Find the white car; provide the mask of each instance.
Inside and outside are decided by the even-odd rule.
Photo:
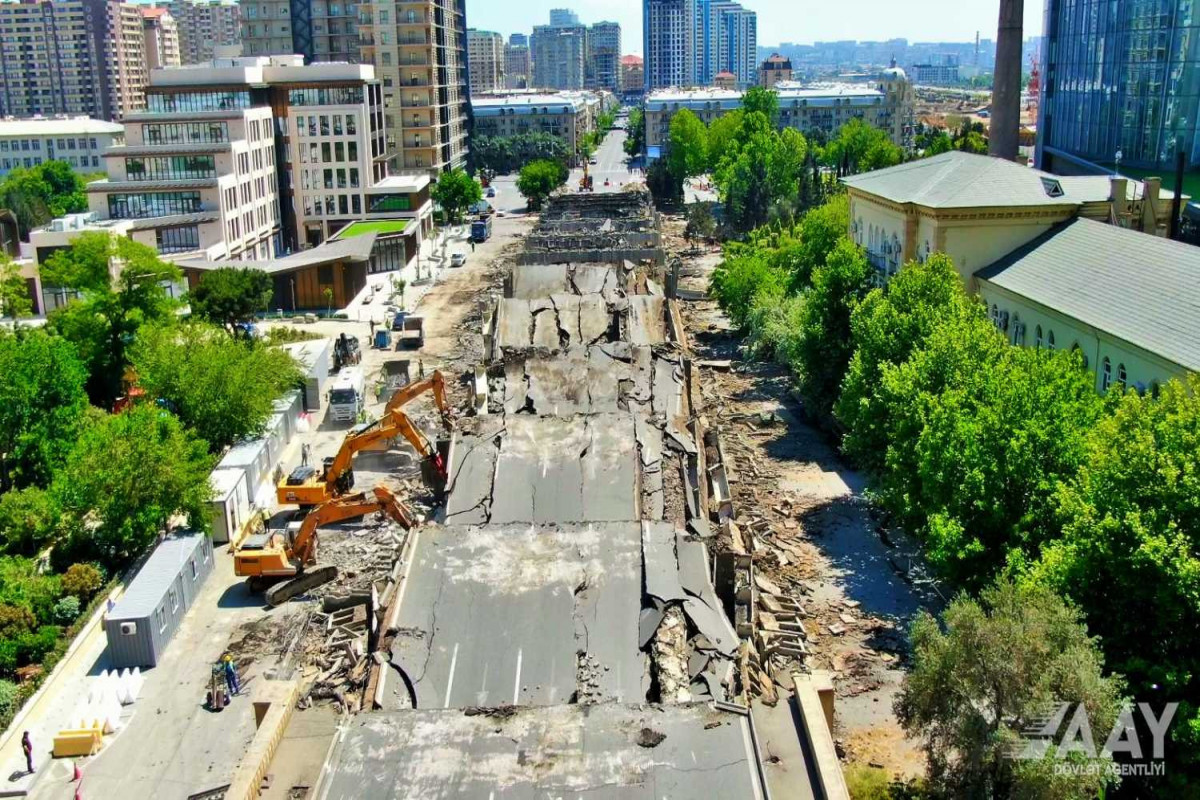
[[[450,267],[461,267],[465,265],[466,261],[466,253],[454,253],[451,257]]]

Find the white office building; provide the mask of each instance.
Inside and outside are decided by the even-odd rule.
[[[34,167],[51,160],[63,160],[79,173],[93,173],[103,171],[102,155],[106,149],[123,141],[124,127],[120,124],[83,117],[69,117],[65,116],[17,120],[11,119],[0,120],[0,178],[14,169]]]

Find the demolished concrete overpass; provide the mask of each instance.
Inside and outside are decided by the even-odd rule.
[[[704,426],[693,408],[690,360],[675,302],[662,294],[661,261],[619,259],[579,263],[574,250],[561,262],[516,264],[493,308],[483,316],[486,362],[476,371],[476,416],[463,420],[452,449],[446,503],[438,522],[420,530],[377,657],[387,661],[374,696],[379,710],[358,716],[335,747],[320,798],[541,796],[758,798],[771,793],[746,695],[743,642],[728,610],[733,598],[717,596],[709,539],[726,506],[716,503]],[[531,240],[542,248],[564,219],[636,229],[639,235],[657,236],[657,218],[642,195],[631,194],[552,200]]]

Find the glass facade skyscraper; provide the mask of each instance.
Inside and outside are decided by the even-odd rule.
[[[1200,24],[1194,0],[1046,0],[1043,91],[1040,105],[1037,162],[1042,168],[1066,174],[1112,169],[1118,160],[1122,168],[1169,172],[1174,169],[1177,146],[1186,151],[1188,171],[1195,171],[1200,161],[1200,141],[1197,136],[1200,108]]]

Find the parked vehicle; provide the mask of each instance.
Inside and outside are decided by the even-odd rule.
[[[424,343],[424,332],[423,317],[416,315],[408,314],[403,319],[402,326],[398,331],[397,349],[420,349]]]
[[[481,217],[472,223],[471,234],[472,241],[479,243],[485,242],[490,238],[492,231],[492,221],[490,217]]]
[[[342,370],[330,393],[330,411],[331,419],[337,422],[355,423],[365,405],[365,387],[363,374],[361,369],[357,367]]]
[[[454,253],[451,257],[450,267],[461,267],[465,265],[466,261],[466,254],[462,253]]]
[[[486,198],[493,198],[496,196],[496,192],[494,188],[489,186],[486,192]]]
[[[483,199],[468,208],[469,213],[474,216],[489,216],[493,214],[494,210],[492,206]]]
[[[335,340],[334,349],[334,370],[338,371],[347,365],[357,365],[361,360],[360,344],[357,338],[343,333]]]

